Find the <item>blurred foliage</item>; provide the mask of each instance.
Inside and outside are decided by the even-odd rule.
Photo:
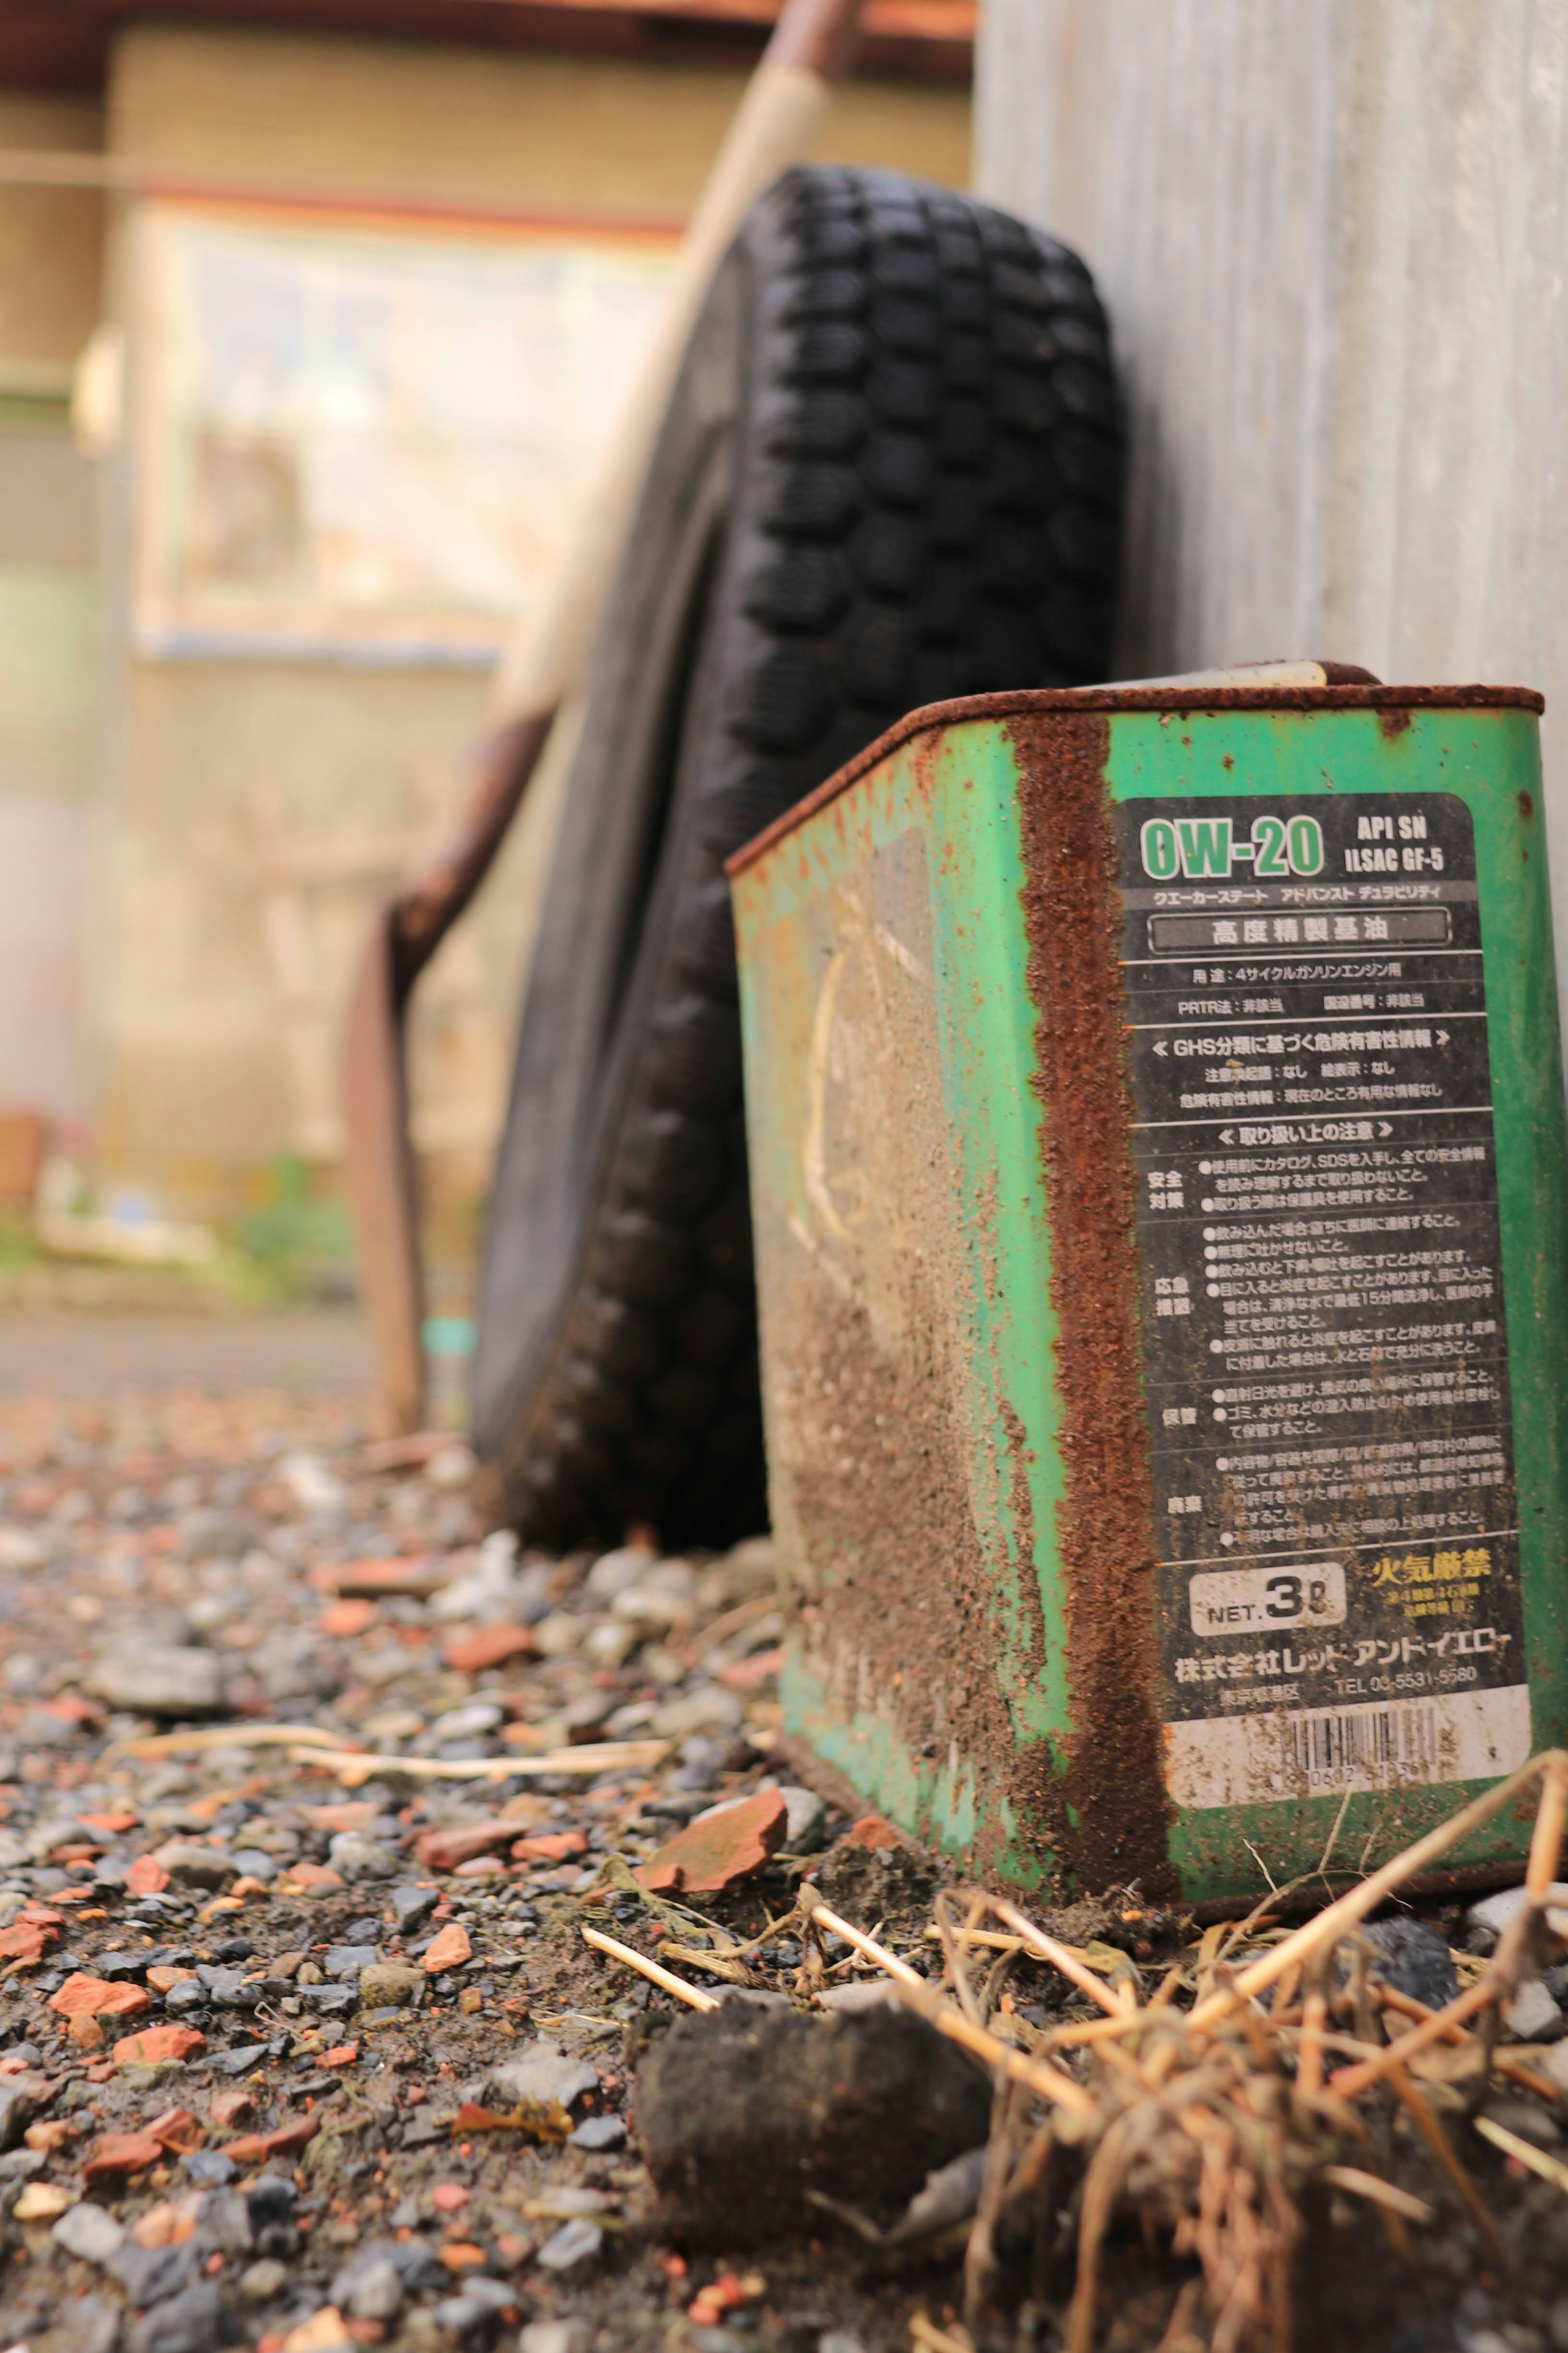
[[[32,1266],[39,1262],[43,1254],[28,1217],[12,1212],[0,1212],[0,1269],[10,1270]]]
[[[239,1288],[259,1302],[337,1302],[353,1298],[357,1289],[353,1229],[349,1207],[341,1196],[318,1192],[310,1164],[297,1155],[281,1155],[271,1164],[266,1177],[266,1198],[236,1223],[228,1239],[237,1262],[232,1270]]]

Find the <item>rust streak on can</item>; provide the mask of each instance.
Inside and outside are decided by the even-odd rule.
[[[1150,1572],[1156,1556],[1152,1485],[1141,1377],[1130,1074],[1127,1066],[1118,953],[1117,850],[1105,807],[1110,723],[1102,712],[1054,711],[1009,723],[1018,763],[1026,879],[1022,897],[1028,947],[1028,990],[1037,1011],[1035,1078],[1052,1241],[1051,1296],[1058,1327],[1055,1348],[1066,1480],[1056,1531],[1068,1607],[1068,1651],[1073,1726],[1066,1792],[1077,1821],[1076,1862],[1084,1883],[1098,1887],[1135,1878],[1151,1895],[1171,1892]]]

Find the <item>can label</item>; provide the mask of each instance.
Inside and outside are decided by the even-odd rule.
[[[1118,807],[1147,1401],[1160,1546],[1158,1609],[1170,1795],[1181,1808],[1198,1809],[1493,1777],[1525,1759],[1530,1741],[1480,920],[1470,814],[1454,795],[1405,794],[1135,799]]]

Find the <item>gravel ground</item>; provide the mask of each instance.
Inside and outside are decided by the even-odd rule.
[[[897,2090],[908,2143],[825,2090],[823,2132],[871,2152],[817,2238],[778,2223],[800,2189],[762,2132],[723,2190],[725,2245],[656,2197],[655,2077],[668,2119],[686,2100],[676,2002],[586,1940],[584,1930],[624,1940],[726,2003],[703,2101],[767,2110],[752,2061],[813,2004],[841,2014],[811,2036],[858,2034],[873,1977],[845,1943],[802,1935],[795,1902],[803,1883],[923,1974],[932,1974],[932,1902],[944,1873],[782,1738],[774,1687],[781,1625],[768,1540],[673,1562],[645,1545],[555,1561],[483,1534],[465,1450],[445,1439],[396,1465],[364,1441],[353,1386],[236,1390],[216,1368],[206,1387],[0,1397],[0,2347],[15,2353],[343,2353],[357,2344],[429,2353],[964,2353],[958,2235],[870,2257],[842,2207],[889,2223],[903,2209],[941,2105],[930,2052]],[[1300,2345],[1386,2344],[1403,2353],[1568,2353],[1568,2187],[1465,2141],[1507,2242],[1512,2287],[1488,2266],[1451,2183],[1384,2117],[1373,2153],[1431,2215],[1405,2255],[1365,2206],[1342,2200],[1301,2265]],[[1058,1936],[1146,1973],[1202,1958],[1192,1922],[1146,1912],[1133,1891],[1047,1917]],[[1173,2274],[1153,2241],[1126,2240],[1108,2278],[1103,2353],[1194,2353],[1201,2339],[1168,2333]],[[1035,2256],[1058,2284],[979,2330],[979,2345],[1056,2348],[1072,2280],[1070,2215],[1042,2205]],[[1095,2010],[1059,1975],[1022,1962],[988,2015],[1016,2043]],[[1568,1964],[1535,1983],[1508,2032],[1568,2099]],[[1419,1997],[1439,2002],[1492,1938],[1462,1904],[1431,1905]],[[1489,2115],[1549,2153],[1563,2145],[1551,2105],[1491,2090]],[[677,1876],[671,1841],[702,1840],[717,1886]],[[906,2177],[896,2199],[869,2178],[883,2147]]]
[[[742,2272],[661,2241],[627,2116],[630,2049],[675,2012],[663,1994],[584,1944],[584,1924],[652,1948],[682,1918],[688,1979],[725,1990],[723,1975],[701,1971],[700,1905],[737,1938],[791,1911],[803,1863],[782,1853],[683,1914],[649,1909],[629,1873],[708,1807],[786,1785],[787,1836],[869,1924],[906,1915],[905,1945],[920,1949],[927,1886],[905,1852],[833,1842],[852,1825],[775,1757],[777,1616],[768,1542],[674,1563],[643,1548],[557,1562],[481,1539],[459,1445],[398,1470],[374,1469],[350,1393],[223,1393],[221,1385],[91,1404],[58,1393],[0,1405],[0,2340],[53,2353],[199,2353],[225,2342],[302,2353],[355,2342],[482,2352],[578,2353],[604,2347],[870,2348],[908,2343],[911,2302],[808,2246]],[[731,1974],[779,2000],[819,1982],[826,1963],[783,1936]],[[292,1725],[407,1766],[317,1767],[255,1728]],[[539,1772],[534,1758],[607,1742],[633,1743],[616,1770]],[[416,1778],[418,1765],[487,1766],[489,1779]],[[338,1586],[411,1584],[412,1590],[342,1599]],[[168,1741],[180,1725],[207,1727],[203,1749]],[[482,1824],[444,1852],[428,1841]]]

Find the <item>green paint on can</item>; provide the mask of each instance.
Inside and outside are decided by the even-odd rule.
[[[1195,1902],[1247,1895],[1315,1868],[1332,1832],[1340,1869],[1367,1868],[1567,1730],[1564,1124],[1533,695],[1521,691],[1190,685],[992,697],[917,714],[733,861],[774,1534],[800,1604],[783,1680],[786,1720],[900,1822],[1022,1886],[1128,1883]],[[1460,1879],[1517,1861],[1526,1828],[1503,1818],[1452,1859]]]

